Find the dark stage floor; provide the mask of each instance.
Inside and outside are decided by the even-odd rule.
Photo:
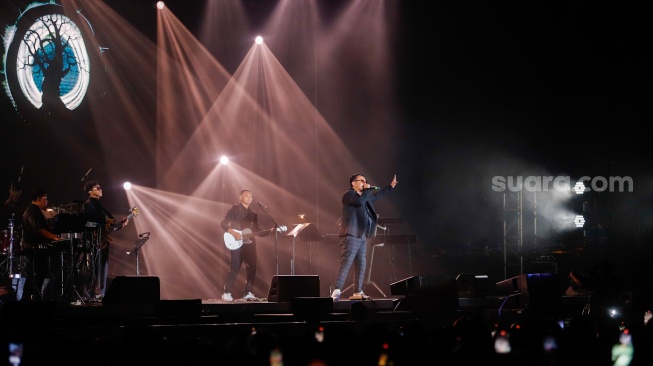
[[[485,362],[498,355],[492,345],[501,329],[510,335],[515,357],[522,358],[522,364],[541,364],[553,355],[542,351],[541,342],[545,336],[555,337],[565,361],[583,359],[593,364],[610,364],[610,351],[624,325],[633,330],[633,335],[643,333],[642,314],[652,302],[649,293],[629,293],[630,297],[611,298],[592,296],[560,296],[554,275],[533,274],[520,276],[495,284],[489,292],[479,291],[483,286],[473,286],[463,292],[450,281],[440,282],[441,276],[417,276],[398,283],[393,289],[393,296],[358,300],[343,299],[335,302],[329,297],[288,297],[279,291],[279,301],[258,300],[225,302],[220,299],[196,299],[160,300],[157,292],[137,291],[115,292],[116,296],[101,303],[72,305],[68,302],[16,301],[6,297],[0,302],[1,360],[9,360],[9,349],[21,349],[21,365],[40,365],[45,363],[122,365],[161,364],[189,365],[205,364],[274,365],[362,365],[375,364],[414,365],[429,359],[445,365]],[[572,347],[566,343],[586,339],[581,345]],[[482,343],[469,345],[470,339]],[[557,364],[572,364],[559,359]]]
[[[526,324],[534,319],[566,319],[581,318],[590,299],[586,297],[561,297],[554,313],[539,306],[524,309],[524,300],[510,297],[459,298],[455,307],[440,298],[410,296],[355,301],[345,300],[333,302],[331,298],[295,298],[287,302],[249,301],[239,300],[229,303],[214,299],[162,300],[149,303],[131,303],[128,299],[112,304],[95,303],[78,306],[53,302],[4,301],[0,320],[3,352],[7,352],[9,344],[22,345],[22,366],[57,361],[68,364],[153,364],[274,364],[260,354],[282,353],[283,365],[307,365],[318,359],[330,364],[377,364],[379,357],[394,357],[394,364],[412,364],[436,349],[448,355],[453,349],[452,336],[460,319],[478,321],[489,330],[497,326],[509,329],[512,324],[522,322]],[[439,338],[447,341],[446,346],[433,344]]]

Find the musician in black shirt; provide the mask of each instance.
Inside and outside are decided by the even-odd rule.
[[[83,206],[84,217],[87,221],[84,239],[92,265],[89,269],[90,273],[87,273],[83,276],[86,277],[82,292],[85,301],[96,302],[101,302],[106,292],[110,246],[109,244],[111,240],[110,233],[118,230],[127,225],[129,221],[129,216],[117,222],[112,214],[104,208],[100,202],[102,195],[102,189],[100,183],[95,180],[90,180],[84,186],[84,190],[89,195]]]
[[[59,240],[62,238],[51,232],[43,212],[48,203],[48,196],[45,190],[41,189],[36,189],[31,196],[31,203],[24,212],[22,218],[22,239],[20,255],[26,258],[25,269],[24,271],[26,278],[22,300],[50,300],[51,296],[48,293],[47,288],[51,278],[49,263],[49,257],[51,253],[48,250],[48,244],[54,240]]]
[[[256,274],[256,265],[257,257],[255,236],[251,236],[243,245],[236,249],[230,251],[230,268],[224,288],[224,292],[221,300],[229,302],[233,301],[232,293],[232,288],[243,261],[246,267],[247,273],[244,300],[257,300],[256,296],[252,293]],[[235,240],[239,241],[243,240],[242,231],[248,229],[254,232],[261,232],[258,222],[258,215],[250,209],[253,198],[252,192],[246,188],[240,192],[240,203],[234,205],[229,209],[224,218],[220,223],[221,228],[227,233],[233,236]],[[269,231],[262,232],[259,236],[265,236],[275,231],[273,228]]]

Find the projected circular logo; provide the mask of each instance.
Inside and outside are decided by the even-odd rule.
[[[14,26],[8,27],[5,33],[5,57],[4,61],[5,89],[14,106],[21,116],[36,110],[46,115],[70,111],[80,106],[89,88],[91,63],[80,24],[92,34],[90,24],[79,12],[75,12],[73,19],[63,13],[63,9],[60,5],[48,3],[49,4],[33,4],[20,15]]]

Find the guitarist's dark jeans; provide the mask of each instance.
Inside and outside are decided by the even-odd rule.
[[[82,290],[82,296],[84,301],[87,301],[95,299],[101,299],[106,294],[106,286],[108,274],[109,245],[106,245],[103,249],[99,249],[96,243],[92,243],[88,253],[82,259],[88,266],[81,269],[80,277]]]
[[[253,243],[244,244],[238,249],[230,251],[231,256],[230,267],[224,289],[225,293],[231,293],[235,281],[241,266],[244,262],[246,267],[247,275],[244,295],[250,292],[253,292],[253,288],[257,267],[256,269],[257,254],[255,241],[251,242]]]
[[[108,275],[109,248],[109,244],[108,243],[105,248],[99,250],[100,256],[99,261],[99,265],[97,269],[97,280],[93,290],[94,290],[96,298],[103,298],[106,292],[107,279]]]

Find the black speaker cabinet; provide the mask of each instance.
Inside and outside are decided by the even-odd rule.
[[[109,278],[107,284],[108,288],[102,302],[107,305],[112,304],[142,304],[155,305],[160,299],[160,279],[156,276],[117,276],[113,278]]]
[[[491,284],[488,276],[484,274],[468,273],[461,273],[456,278],[457,289],[459,297],[470,298],[482,298],[490,296],[492,293],[492,286],[495,284]]]
[[[405,296],[426,293],[431,293],[435,291],[440,291],[446,289],[453,289],[457,293],[455,278],[447,275],[416,275],[393,283],[390,285],[391,289],[391,296],[399,296],[403,295]]]
[[[300,297],[319,297],[320,293],[319,275],[275,275],[272,280],[267,299],[270,302],[290,302],[293,298]]]
[[[549,311],[556,310],[560,304],[561,296],[557,275],[553,273],[534,273],[530,274],[523,274],[501,281],[496,284],[497,293],[500,297],[507,298],[505,303],[504,308],[526,308]]]
[[[391,284],[391,296],[405,296],[405,298],[400,300],[396,310],[407,310],[412,311],[426,315],[435,315],[450,314],[456,311],[459,306],[458,292],[455,277],[446,275],[417,275],[396,282]]]

